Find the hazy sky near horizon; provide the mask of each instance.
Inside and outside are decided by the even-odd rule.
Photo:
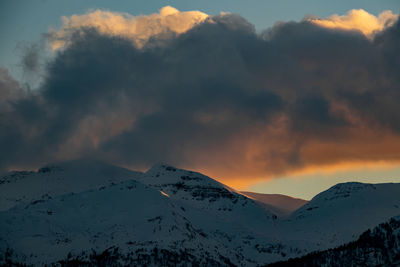
[[[246,190],[263,193],[272,194],[282,194],[304,199],[309,200],[318,194],[339,183],[353,182],[370,183],[400,183],[400,166],[386,167],[380,167],[376,166],[373,168],[365,166],[364,167],[359,167],[343,170],[339,168],[330,172],[325,172],[322,170],[301,174],[288,175],[268,180],[269,181],[255,183],[246,188]]]
[[[9,153],[0,157],[0,172],[12,169],[36,168],[49,161],[93,157],[130,168],[143,170],[160,161],[184,168],[199,170],[235,188],[270,193],[281,193],[308,199],[338,182],[354,181],[373,182],[400,182],[400,111],[398,106],[400,62],[398,48],[400,44],[399,0],[377,1],[288,1],[16,1],[0,1],[0,149]]]

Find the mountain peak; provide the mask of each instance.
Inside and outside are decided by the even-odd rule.
[[[35,201],[43,197],[48,195],[52,197],[68,193],[78,193],[93,188],[97,188],[111,184],[137,178],[143,174],[99,161],[90,159],[78,159],[69,161],[61,162],[45,165],[36,172],[32,171],[14,172],[0,179],[0,211],[9,209],[21,202]]]
[[[160,162],[153,165],[150,169],[145,172],[147,176],[148,175],[154,175],[161,172],[176,172],[177,170],[181,171],[185,171],[180,169],[179,169],[171,165],[164,163]]]
[[[356,182],[347,182],[345,183],[340,183],[333,186],[327,190],[322,192],[314,197],[312,200],[319,200],[323,198],[325,201],[329,201],[337,199],[350,197],[353,194],[359,193],[360,192],[372,190],[376,189],[376,187],[372,184]]]
[[[399,214],[400,210],[399,200],[400,184],[390,184],[386,183],[378,184],[372,184],[353,182],[347,183],[340,183],[317,195],[308,203],[290,215],[290,220],[295,221],[297,225],[307,225],[308,231],[307,235],[309,239],[314,238],[316,232],[320,231],[324,233],[325,241],[331,244],[339,245],[350,240],[361,233],[360,230],[370,228],[394,215]]]
[[[372,184],[359,182],[345,182],[343,183],[339,183],[331,187],[330,189],[338,190],[342,189],[346,189],[355,191],[367,188],[372,188],[373,186]]]
[[[144,183],[156,185],[154,184],[163,185],[169,184],[188,185],[216,186],[219,187],[226,187],[226,186],[213,179],[202,174],[197,172],[181,169],[175,167],[164,163],[157,163],[146,172],[144,173],[143,180]]]
[[[158,185],[161,187],[166,185],[193,186],[200,186],[227,187],[222,184],[211,178],[199,173],[192,171],[177,168],[171,165],[163,163],[157,163],[146,172],[144,174],[143,178],[143,182],[147,184]]]

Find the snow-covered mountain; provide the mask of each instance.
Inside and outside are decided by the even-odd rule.
[[[121,263],[133,262],[142,263],[143,257],[148,260],[147,264],[155,263],[180,255],[181,260],[206,264],[214,264],[255,265],[257,260],[265,259],[264,247],[273,248],[276,242],[268,242],[267,230],[273,226],[276,216],[268,211],[259,203],[210,178],[195,172],[180,170],[170,166],[158,164],[143,174],[91,161],[74,161],[43,168],[36,172],[27,173],[23,178],[11,179],[17,175],[15,172],[3,178],[0,187],[5,192],[9,187],[15,190],[8,192],[7,205],[0,214],[0,251],[13,251],[13,259],[18,262],[24,262],[36,265],[52,263],[68,258],[84,262],[89,260],[92,252],[101,253],[112,247],[117,248],[121,256]],[[266,256],[272,260],[280,259],[280,253],[273,251]],[[155,254],[154,250],[161,250],[165,253],[159,259]],[[19,193],[17,184],[23,189]],[[259,250],[253,249],[256,244]],[[19,199],[13,202],[9,200]]]
[[[264,203],[249,193],[243,194],[200,173],[183,170],[164,164],[156,164],[144,174],[90,160],[78,160],[44,167],[35,172],[13,172],[0,179],[0,265],[12,262],[26,263],[36,265],[56,263],[63,263],[141,265],[165,265],[171,262],[175,265],[219,265],[256,266],[303,255],[316,249],[329,248],[357,238],[360,233],[400,213],[400,184],[386,184],[372,185],[356,183],[339,184],[320,194],[287,217],[278,217],[277,207],[295,204],[282,202],[281,206]]]
[[[314,240],[316,245],[315,249],[324,249],[346,243],[357,238],[362,232],[379,224],[400,213],[400,184],[393,183],[377,184],[369,184],[350,182],[338,184],[323,192],[315,196],[312,200],[302,207],[291,214],[291,215],[282,225],[282,229],[290,231],[292,238],[299,239]]]
[[[151,187],[160,190],[166,194],[177,203],[190,206],[192,210],[194,208],[203,212],[209,212],[224,219],[234,219],[237,225],[243,218],[246,218],[245,225],[249,224],[249,218],[251,218],[251,224],[259,223],[260,227],[264,228],[266,224],[269,224],[276,219],[276,215],[272,212],[267,210],[265,205],[247,197],[235,190],[211,178],[199,173],[180,169],[164,164],[157,164],[141,176],[138,180]]]
[[[37,201],[68,193],[76,193],[103,186],[113,183],[117,183],[129,179],[136,179],[142,175],[142,173],[129,170],[94,160],[86,159],[81,159],[48,165],[41,168],[37,171],[14,171],[0,178],[0,212],[14,207],[17,203],[28,203],[32,201]]]

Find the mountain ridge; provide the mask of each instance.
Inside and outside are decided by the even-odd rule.
[[[245,191],[241,191],[241,193],[249,197],[276,208],[277,212],[280,213],[280,216],[287,216],[294,211],[305,205],[309,201],[302,199],[293,197],[281,194],[268,194],[251,192]]]
[[[6,259],[35,265],[74,261],[88,263],[99,257],[115,257],[121,265],[134,264],[158,265],[176,259],[177,266],[195,262],[199,265],[211,265],[256,266],[301,256],[316,250],[331,248],[356,239],[364,231],[400,213],[400,184],[376,184],[348,183],[336,185],[318,195],[288,216],[277,216],[270,206],[233,189],[201,173],[176,168],[166,164],[157,164],[144,173],[132,172],[127,169],[92,161],[79,161],[70,163],[47,165],[35,172],[19,173],[24,177],[0,184],[0,193],[12,188],[21,190],[9,191],[6,208],[4,197],[0,195],[3,207],[0,211],[0,255],[13,255]],[[379,214],[371,220],[366,217],[370,213]],[[31,188],[33,194],[21,198]],[[360,221],[354,218],[365,218]]]

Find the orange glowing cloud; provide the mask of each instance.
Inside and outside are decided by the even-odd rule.
[[[327,139],[322,139],[301,135],[290,130],[290,119],[284,116],[278,116],[270,124],[249,128],[229,139],[217,148],[207,148],[208,152],[192,150],[188,154],[192,161],[187,166],[216,178],[220,181],[236,189],[243,190],[255,183],[289,175],[290,176],[302,174],[323,173],[330,173],[361,168],[377,169],[382,168],[386,169],[396,167],[400,162],[400,136],[389,129],[375,127],[371,124],[367,125],[360,121],[351,127],[338,132],[339,138]],[[195,163],[202,162],[201,166]]]
[[[397,14],[393,14],[391,10],[384,11],[377,16],[377,17],[373,15],[362,9],[353,9],[346,14],[341,16],[336,14],[331,16],[327,18],[312,18],[308,20],[315,24],[325,28],[347,30],[357,30],[361,32],[366,36],[371,38],[375,33],[383,30],[387,27],[391,26],[397,20],[398,16]]]
[[[203,12],[197,11],[190,11],[182,12],[170,6],[165,6],[158,13],[147,15],[135,16],[125,13],[115,12],[100,10],[94,10],[82,15],[73,15],[69,17],[62,17],[63,25],[58,31],[51,30],[50,35],[50,44],[52,49],[55,50],[65,47],[72,34],[77,30],[84,28],[94,28],[102,34],[113,36],[118,36],[130,39],[137,47],[141,48],[151,37],[156,36],[172,34],[180,34],[187,31],[196,25],[206,20],[209,16]]]

